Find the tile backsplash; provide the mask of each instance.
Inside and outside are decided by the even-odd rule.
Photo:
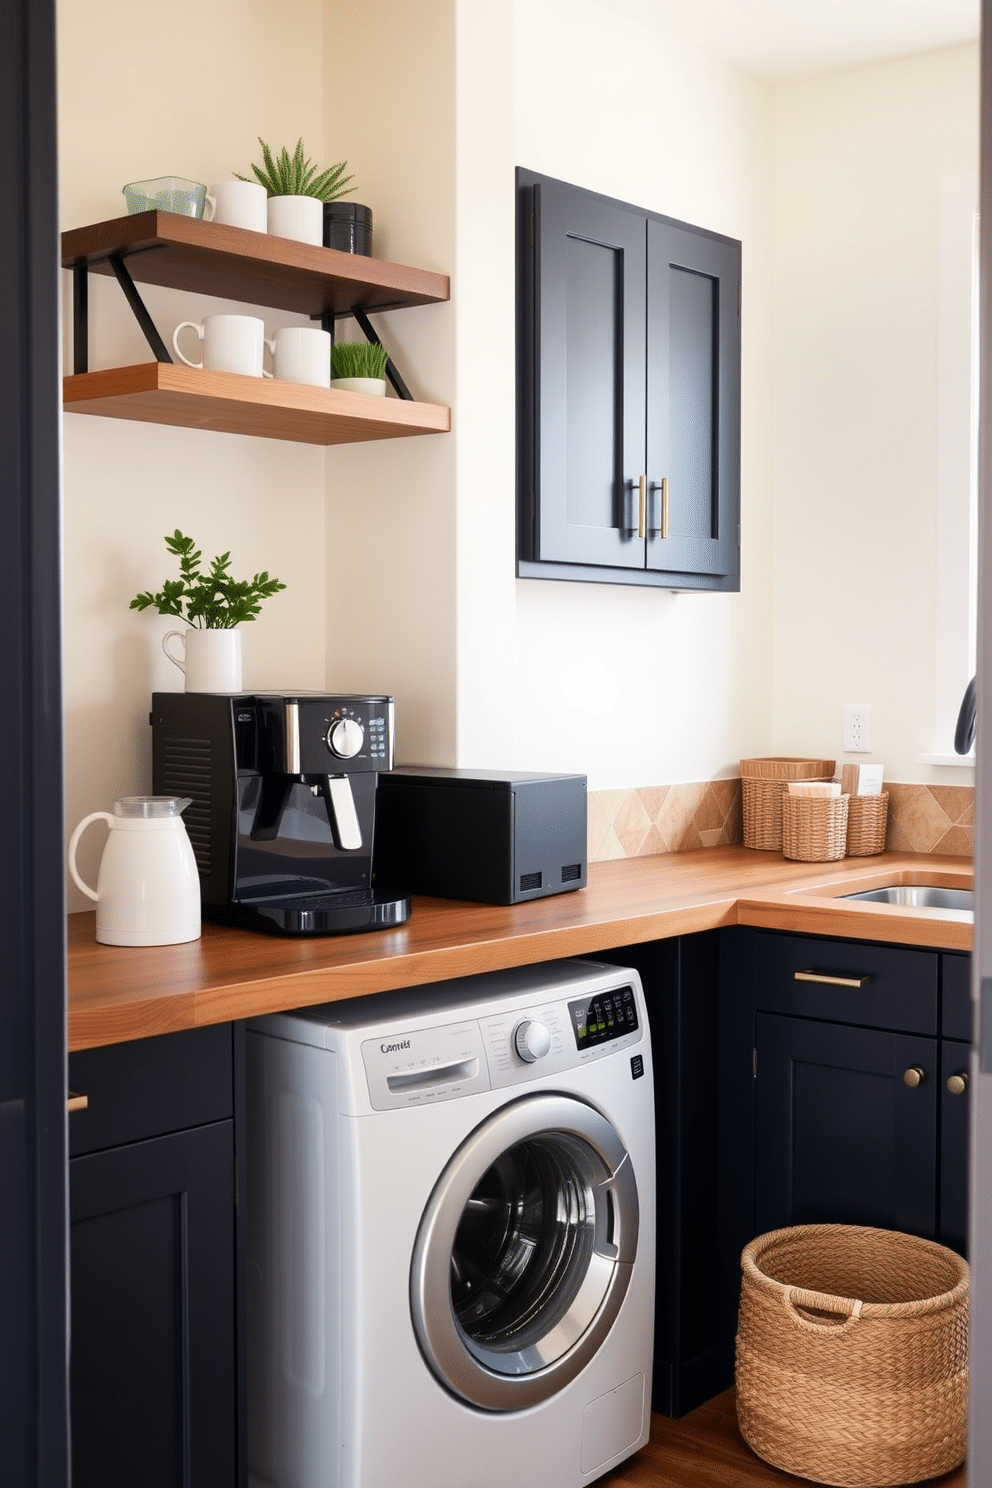
[[[705,782],[589,792],[588,801],[588,851],[589,863],[644,855],[681,852],[700,848],[736,844],[742,842],[741,780],[732,778]],[[894,850],[972,856],[974,846],[974,788],[970,786],[947,786],[886,783],[890,799],[886,847]]]

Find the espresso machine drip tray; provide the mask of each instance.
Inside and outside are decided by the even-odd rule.
[[[271,933],[294,935],[323,935],[385,929],[403,924],[411,915],[411,902],[409,896],[370,893],[366,888],[337,891],[231,905],[224,918],[230,924]]]

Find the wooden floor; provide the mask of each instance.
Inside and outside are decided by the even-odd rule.
[[[619,1469],[599,1480],[597,1488],[705,1488],[783,1488],[796,1487],[806,1481],[773,1468],[756,1457],[742,1440],[737,1427],[734,1390],[729,1390],[677,1421],[658,1415],[653,1416],[651,1442]],[[964,1466],[952,1473],[930,1481],[931,1488],[967,1488]]]

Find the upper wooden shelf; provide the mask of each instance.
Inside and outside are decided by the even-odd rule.
[[[191,291],[318,317],[330,313],[342,317],[357,307],[368,313],[447,300],[450,293],[449,276],[167,212],[149,211],[67,231],[62,234],[62,265],[69,269],[85,267],[91,272],[112,275],[109,255],[122,255],[135,282]]]

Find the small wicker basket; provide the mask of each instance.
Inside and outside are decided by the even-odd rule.
[[[759,1235],[743,1252],[736,1369],[738,1421],[742,1435],[757,1455],[778,1468],[819,1483],[861,1488],[915,1483],[952,1471],[965,1457],[968,1396],[968,1265],[959,1255],[933,1242],[897,1232],[845,1225],[808,1225]]]
[[[864,856],[880,854],[885,848],[889,795],[887,791],[878,795],[868,796],[851,795],[848,812],[846,856]]]
[[[742,783],[743,845],[748,848],[778,852],[782,851],[782,797],[788,780],[829,780],[834,774],[835,761],[800,757],[765,757],[740,760],[740,772]]]
[[[850,797],[846,795],[821,797],[791,795],[787,792],[782,799],[782,854],[787,859],[808,862],[834,861],[845,857],[848,813]]]

